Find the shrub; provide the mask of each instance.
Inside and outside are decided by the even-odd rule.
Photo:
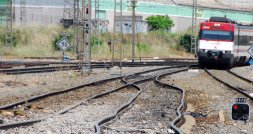
[[[64,37],[62,36],[61,33],[65,32],[63,33],[68,33],[69,35],[67,38],[72,44],[73,47],[74,39],[74,31],[70,28],[66,30],[60,32],[60,34],[57,34],[55,36],[53,40],[52,41],[53,50],[58,51],[61,49],[55,44],[62,38]],[[73,48],[72,48],[67,51],[73,51]]]
[[[95,43],[97,46],[99,42],[101,47],[102,46],[104,42],[102,38],[101,39],[97,39],[99,38],[93,36],[91,39],[91,46],[94,47],[95,47]]]
[[[189,34],[184,34],[184,35],[180,37],[180,46],[186,49],[187,52],[190,52],[191,50],[191,35]]]
[[[139,55],[140,59],[141,57],[141,53],[148,53],[150,49],[150,46],[148,44],[144,43],[137,43],[136,45]]]
[[[154,16],[150,16],[146,18],[148,25],[151,31],[160,30],[169,30],[172,26],[173,28],[174,24],[170,17],[166,15],[167,16],[163,16],[159,15],[156,16],[152,15]]]

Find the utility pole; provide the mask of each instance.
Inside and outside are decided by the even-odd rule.
[[[253,6],[252,9],[251,12],[252,10],[251,14],[252,12],[252,25],[253,25]],[[252,3],[252,7],[253,5]]]
[[[91,71],[91,20],[92,22],[91,17],[91,0],[88,0],[88,6],[86,8],[86,13],[85,11],[87,18],[87,20],[84,27],[85,27],[86,31],[86,53],[85,51],[86,59],[86,68],[88,72],[89,75]]]
[[[12,4],[13,6],[12,0],[6,0],[6,27],[5,40],[6,38],[5,42],[5,46],[9,46],[12,47],[13,45],[13,11]]]
[[[136,27],[136,23],[135,25],[136,22],[135,9],[137,5],[137,0],[131,0],[132,14],[132,62],[134,62],[135,54],[135,41]]]
[[[193,7],[192,12],[192,30],[191,45],[191,53],[192,53],[196,54],[194,55],[197,56],[197,0],[193,0],[193,4],[192,9]]]
[[[85,31],[84,27],[85,21],[85,4],[86,6],[85,0],[82,0],[81,16],[80,20],[81,20],[82,35],[81,42],[80,50],[78,54],[79,62],[79,66],[81,69],[81,74],[84,75],[84,71],[83,69],[84,63],[84,59],[85,53],[84,55],[85,49],[85,45],[84,41]]]
[[[97,44],[96,44],[97,30],[97,7],[98,9],[97,2],[99,1],[95,0],[94,1],[95,9],[94,14],[94,18],[93,27],[93,31],[92,29],[93,33],[93,39],[94,37],[93,44],[96,49]]]
[[[80,38],[79,34],[80,22],[80,13],[79,0],[74,0],[74,4],[73,8],[74,10],[74,14],[73,18],[74,18],[73,20],[75,32],[76,42],[76,52],[78,59],[80,55],[79,54],[79,48],[80,50],[79,41],[80,43],[79,36]]]
[[[20,0],[20,18],[21,26],[25,26],[26,22],[26,0]]]
[[[122,18],[123,20],[122,9],[123,11],[122,5],[122,3],[123,5],[122,0],[120,0],[120,36],[121,34],[120,39],[120,70],[122,70],[122,57],[123,43],[123,23]]]
[[[98,20],[98,24],[97,22],[98,26],[98,52],[101,52],[99,51],[100,49],[100,37],[101,39],[100,35],[101,37],[100,25],[101,21],[100,20],[100,2],[99,4],[100,0],[98,0],[97,4],[97,8],[98,14],[97,13]]]
[[[79,18],[80,21],[81,19],[81,23],[79,20],[79,28],[82,28],[82,32],[81,34],[82,36],[81,41],[81,45],[79,51],[79,63],[81,67],[81,74],[84,75],[84,72],[87,72],[89,75],[91,71],[91,35],[91,0],[82,0],[82,10],[78,10],[81,12]]]
[[[97,51],[99,51],[100,41],[100,11],[99,11],[100,9],[99,5],[100,7],[99,0],[95,0],[95,15],[94,30],[94,37],[98,39],[98,41],[97,43],[95,38],[94,41],[94,45],[97,49]]]
[[[116,0],[114,0],[114,16],[113,31],[113,37],[112,35],[113,41],[111,41],[112,45],[112,66],[114,66],[114,57],[115,59],[114,55],[115,57],[114,53],[115,54],[114,50],[115,52],[115,48],[116,36]]]

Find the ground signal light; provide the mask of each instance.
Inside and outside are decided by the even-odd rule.
[[[232,119],[235,120],[240,120],[245,121],[249,120],[249,115],[250,117],[249,112],[250,114],[250,108],[248,104],[243,104],[245,103],[239,104],[241,103],[235,103],[232,107]]]

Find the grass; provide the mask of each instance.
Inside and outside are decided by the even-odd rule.
[[[75,45],[74,34],[74,29],[67,29],[67,30],[62,27],[57,25],[53,25],[43,26],[34,25],[23,28],[18,27],[14,27],[15,43],[15,48],[8,48],[4,50],[4,56],[9,57],[17,58],[30,57],[61,57],[62,53],[58,50],[56,50],[54,45],[55,41],[59,38],[61,32],[69,32],[71,36],[71,43]],[[180,36],[184,33],[179,33],[175,34],[156,31],[144,34],[138,34],[136,37],[136,44],[145,44],[145,50],[143,51],[135,47],[136,57],[159,57],[164,58],[173,57],[194,57],[185,51],[183,47],[180,46]],[[109,46],[107,42],[111,40],[112,35],[109,33],[104,33],[101,37],[103,44],[100,46],[92,46],[92,59],[96,60],[101,59],[111,59],[111,46]],[[129,34],[124,35],[123,52],[123,58],[130,58],[132,54],[131,35]],[[119,60],[120,44],[119,42],[115,44],[115,58]],[[0,27],[1,46],[3,46],[4,42],[4,28]],[[74,50],[67,53],[71,58],[76,58]],[[116,35],[116,38],[119,39],[119,35]]]
[[[18,27],[14,27],[14,41],[15,47],[5,49],[4,54],[5,56],[19,58],[33,56],[39,56],[43,57],[48,56],[59,56],[58,52],[55,52],[52,46],[52,40],[63,30],[61,27],[57,26],[50,25],[48,26],[41,26],[33,25],[35,26],[31,26],[23,28]],[[5,41],[4,37],[1,40],[1,44],[3,45]],[[0,30],[2,31],[5,29],[1,26]],[[1,37],[5,36],[2,33]],[[3,33],[5,32],[0,32]]]

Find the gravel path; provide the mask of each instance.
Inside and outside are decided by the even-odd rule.
[[[234,90],[231,90],[227,87],[221,84],[212,78],[202,70],[199,70],[199,72],[196,71],[192,72],[185,72],[170,76],[164,81],[168,83],[173,84],[186,90],[186,98],[187,104],[193,106],[193,111],[187,111],[190,112],[194,112],[198,113],[207,114],[207,117],[199,117],[194,119],[197,123],[192,127],[190,132],[195,134],[196,133],[202,134],[203,133],[219,133],[223,134],[228,133],[237,134],[241,133],[250,134],[253,132],[253,125],[251,121],[245,125],[240,122],[237,122],[229,120],[224,121],[220,120],[219,112],[223,112],[226,116],[230,116],[230,113],[232,105],[235,101],[235,98],[240,97],[245,97]],[[251,107],[253,106],[250,102]],[[251,101],[247,100],[249,102]]]
[[[107,133],[135,133],[139,132],[150,133],[166,133],[168,128],[171,121],[175,119],[176,115],[176,110],[180,104],[180,99],[181,97],[180,92],[171,89],[167,89],[156,86],[152,80],[151,82],[147,82],[139,85],[143,90],[142,94],[138,97],[133,106],[119,117],[116,121],[106,125],[104,128],[104,132]]]

